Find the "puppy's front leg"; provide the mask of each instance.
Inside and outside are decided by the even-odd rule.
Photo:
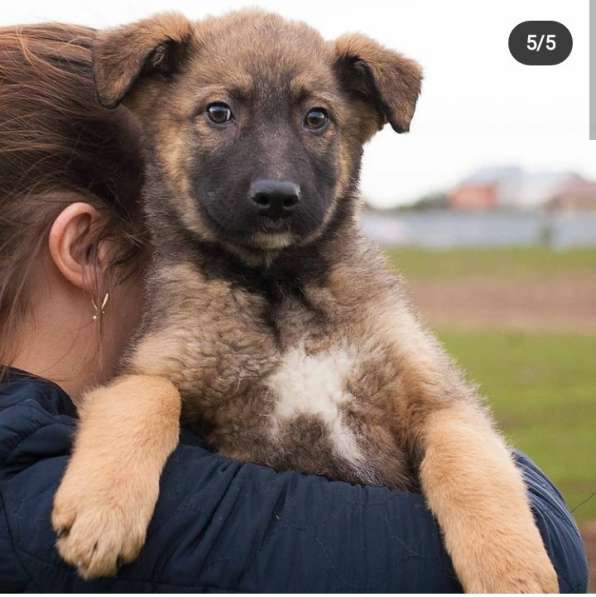
[[[429,505],[442,528],[447,549],[451,556],[457,574],[466,592],[517,593],[558,592],[557,577],[532,516],[522,479],[503,441],[493,429],[487,417],[477,405],[465,403],[446,406],[429,414],[423,430],[424,455],[420,470],[420,480]]]
[[[79,411],[80,423],[74,446],[74,451],[54,500],[52,523],[58,535],[57,548],[64,559],[77,568],[80,575],[85,578],[116,574],[119,563],[134,560],[144,543],[146,533],[158,496],[160,475],[166,460],[178,442],[181,399],[178,391],[170,381],[162,377],[139,375],[117,377],[110,385],[95,390],[86,395]]]

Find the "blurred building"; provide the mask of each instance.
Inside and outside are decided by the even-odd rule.
[[[448,195],[449,207],[457,209],[488,209],[497,207],[497,190],[495,184],[463,184],[451,191]]]
[[[596,210],[596,182],[583,179],[581,179],[572,183],[561,189],[547,202],[546,207],[552,210],[569,211]]]
[[[572,171],[549,171],[527,172],[518,167],[482,168],[465,179],[447,194],[447,203],[450,208],[468,210],[480,210],[500,208],[532,209],[539,208],[572,210],[577,209],[596,209],[596,182],[587,180]]]
[[[479,209],[492,209],[498,207],[499,203],[500,187],[507,181],[514,181],[524,173],[521,169],[516,167],[489,167],[480,169],[465,179],[447,194],[449,207],[456,209],[472,210]]]
[[[506,179],[502,181],[499,190],[499,205],[504,207],[523,208],[528,209],[544,207],[555,197],[565,192],[566,189],[571,188],[584,180],[576,173],[564,171],[540,171],[531,173],[525,172],[514,179]]]

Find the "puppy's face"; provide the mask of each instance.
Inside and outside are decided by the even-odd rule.
[[[304,24],[288,22],[275,15],[251,11],[245,11],[192,24],[178,15],[166,15],[100,34],[95,50],[95,71],[100,101],[111,106],[124,99],[141,118],[149,141],[149,166],[172,192],[165,194],[183,226],[202,240],[220,243],[241,253],[279,251],[289,246],[309,244],[322,235],[341,202],[351,200],[357,183],[362,144],[388,120],[398,132],[408,129],[420,87],[420,71],[416,64],[362,36],[347,36],[330,44]]]
[[[184,166],[188,188],[201,220],[219,239],[253,249],[280,249],[291,244],[307,242],[319,233],[333,212],[337,198],[345,186],[341,160],[353,160],[345,155],[345,138],[349,133],[349,110],[338,86],[323,42],[309,30],[298,27],[299,37],[292,40],[288,35],[297,31],[280,21],[253,17],[248,24],[242,22],[226,23],[220,32],[211,31],[203,50],[197,52],[178,88],[172,90],[177,106],[194,89],[193,100],[183,126],[188,130],[179,132],[187,139]]]

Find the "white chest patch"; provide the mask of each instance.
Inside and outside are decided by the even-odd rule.
[[[337,349],[313,355],[307,355],[303,347],[297,347],[285,355],[282,364],[269,379],[267,384],[277,397],[277,402],[273,415],[274,423],[273,434],[278,433],[280,423],[302,414],[318,417],[327,427],[330,439],[338,455],[352,463],[359,468],[364,464],[364,457],[353,433],[342,419],[340,406],[354,400],[353,396],[346,390],[346,381],[356,362],[355,352],[347,349]]]

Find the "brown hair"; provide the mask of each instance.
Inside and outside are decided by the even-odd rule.
[[[51,225],[62,209],[82,196],[104,214],[106,225],[97,231],[97,243],[108,237],[121,240],[110,271],[126,272],[137,261],[144,239],[139,197],[142,181],[138,131],[132,116],[124,107],[110,112],[97,103],[92,70],[91,46],[96,31],[85,27],[56,24],[0,28],[0,366],[9,362],[13,349],[6,345],[15,341],[15,332],[30,308],[28,291],[31,269],[47,239]]]

